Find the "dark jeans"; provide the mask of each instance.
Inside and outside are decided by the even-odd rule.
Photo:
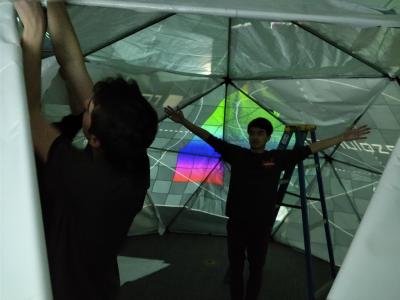
[[[255,222],[249,222],[230,219],[229,219],[227,224],[228,244],[228,254],[230,266],[230,284],[231,300],[253,300],[257,299],[261,287],[263,268],[267,252],[270,232],[269,226]],[[243,275],[246,252],[249,265],[249,276],[246,289],[246,294],[244,294],[244,288]]]

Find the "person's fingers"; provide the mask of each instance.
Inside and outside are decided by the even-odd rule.
[[[359,127],[358,128],[356,127],[353,128],[359,132],[365,132],[370,131],[370,129],[368,125],[363,125]]]
[[[172,108],[168,106],[164,108],[164,111],[170,114],[173,112]]]
[[[360,129],[359,134],[365,135],[370,133],[370,130],[368,129],[363,129],[365,130],[361,130]]]

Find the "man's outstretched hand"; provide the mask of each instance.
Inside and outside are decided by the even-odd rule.
[[[343,141],[347,141],[358,140],[366,139],[368,134],[370,133],[370,129],[367,125],[363,125],[363,126],[357,128],[353,128],[346,130],[343,134]]]
[[[165,108],[164,106],[164,111],[168,116],[170,119],[177,123],[181,123],[182,124],[184,122],[185,118],[182,112],[178,107],[175,109],[170,106],[166,106]]]

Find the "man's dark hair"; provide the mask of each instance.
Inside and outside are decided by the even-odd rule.
[[[143,96],[135,80],[126,80],[121,77],[110,78],[97,82],[93,89],[93,96],[94,108],[91,117],[91,124],[89,132],[95,135],[99,140],[106,159],[109,161],[122,167],[129,167],[136,163],[138,159],[143,159],[146,149],[150,146],[154,139],[157,132],[158,124],[158,115],[151,105]]]
[[[255,127],[260,128],[265,130],[267,135],[269,136],[271,135],[273,131],[273,127],[270,121],[264,118],[260,117],[255,119],[254,119],[248,124],[247,131],[249,133],[250,128]]]

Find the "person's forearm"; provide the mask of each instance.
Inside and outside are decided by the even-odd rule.
[[[47,13],[48,19],[48,25],[55,54],[58,62],[61,68],[61,74],[66,83],[70,100],[70,104],[72,112],[77,114],[82,112],[85,108],[86,103],[92,94],[93,83],[87,71],[83,55],[78,40],[67,12],[66,7],[63,1],[49,1]]]
[[[184,119],[181,123],[181,124],[193,133],[202,139],[206,141],[210,136],[210,133],[207,131],[199,127],[186,119]]]
[[[309,145],[310,148],[312,153],[315,153],[333,146],[338,144],[342,142],[343,140],[343,134],[330,138],[316,142]]]
[[[78,40],[68,15],[65,5],[63,1],[48,1],[47,17],[48,19],[48,29],[51,36],[53,47],[57,60],[61,67],[65,68],[74,63],[83,63],[84,59],[80,47]]]
[[[31,115],[34,113],[40,113],[41,109],[41,54],[42,40],[38,39],[37,35],[44,33],[38,32],[32,32],[28,33],[24,32],[21,41],[22,50],[23,56],[24,74],[25,82],[28,104],[29,111]]]

